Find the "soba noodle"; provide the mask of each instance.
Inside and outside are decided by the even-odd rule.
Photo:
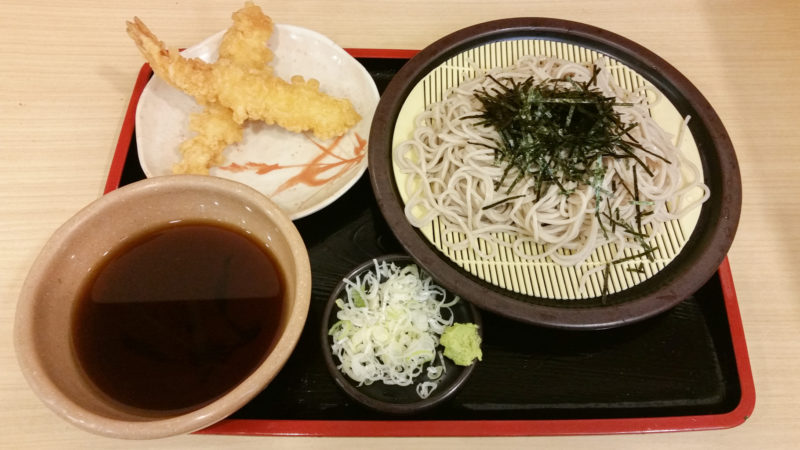
[[[497,86],[494,80],[515,80],[518,84],[533,76],[536,83],[568,77],[577,82],[590,82],[595,67],[554,58],[527,56],[510,67],[491,70],[448,90],[441,101],[432,104],[417,117],[413,138],[400,144],[394,151],[394,161],[400,171],[407,174],[405,213],[412,226],[424,227],[437,217],[443,229],[443,241],[454,251],[471,249],[481,256],[490,257],[502,246],[511,248],[518,257],[528,260],[550,258],[558,264],[572,266],[584,262],[598,246],[615,243],[616,258],[621,258],[627,249],[642,252],[651,237],[662,230],[665,222],[679,218],[708,198],[709,190],[703,183],[698,169],[682,155],[669,136],[649,115],[646,91],[628,92],[618,85],[600,60],[595,63],[600,69],[594,84],[604,95],[616,97],[618,103],[629,103],[633,106],[614,106],[624,124],[639,124],[628,133],[647,151],[636,149],[636,157],[648,168],[652,176],[630,159],[603,157],[596,162],[603,165],[602,177],[591,184],[551,185],[537,197],[534,174],[528,174],[512,188],[515,176],[503,177],[505,166],[498,163],[493,148],[498,142],[498,131],[473,117],[481,112],[481,104],[473,93]],[[702,195],[686,201],[686,193],[702,189]],[[546,250],[542,252],[531,251],[535,246],[529,244],[542,244]],[[691,176],[685,178],[681,171],[687,169]]]

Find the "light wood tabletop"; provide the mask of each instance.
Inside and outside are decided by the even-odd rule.
[[[452,31],[491,19],[526,16],[554,17],[587,23],[617,33],[646,47],[673,65],[705,95],[725,124],[740,163],[744,195],[741,221],[729,257],[752,366],[757,398],[753,415],[739,426],[724,430],[620,435],[472,438],[340,438],[189,435],[147,442],[123,442],[86,433],[58,418],[30,390],[17,363],[12,340],[16,303],[25,276],[48,237],[62,223],[102,193],[133,85],[143,59],[125,32],[125,21],[139,15],[169,44],[187,47],[228,26],[231,12],[242,6],[240,0],[182,2],[69,0],[33,2],[6,0],[0,6],[0,289],[0,447],[7,448],[338,448],[470,448],[503,447],[579,448],[796,448],[800,439],[800,281],[800,231],[795,227],[800,221],[800,6],[795,0],[749,1],[528,1],[282,1],[258,2],[277,23],[295,24],[327,35],[342,47],[420,49]]]

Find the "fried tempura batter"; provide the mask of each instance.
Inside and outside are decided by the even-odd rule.
[[[190,130],[197,132],[196,136],[183,142],[179,148],[183,160],[173,166],[172,171],[177,174],[184,173],[207,174],[209,169],[225,162],[222,154],[227,146],[242,141],[242,125],[233,120],[233,114],[230,108],[212,102],[200,113],[195,113],[190,116]],[[274,28],[271,19],[263,13],[259,7],[248,1],[245,6],[232,15],[233,25],[223,35],[219,49],[219,59],[245,67],[269,69],[266,65],[274,58],[267,44]]]
[[[170,50],[137,18],[128,23],[128,32],[157,75],[172,85],[193,96],[199,103],[207,105],[216,104],[230,109],[234,123],[241,124],[248,119],[260,120],[296,132],[310,131],[321,140],[342,135],[359,121],[360,117],[348,100],[329,96],[319,91],[319,83],[315,80],[296,76],[287,82],[273,75],[270,67],[259,63],[267,54],[270,59],[272,54],[258,50],[254,43],[263,42],[259,36],[250,36],[249,29],[265,30],[264,21],[254,20],[256,16],[243,12],[253,6],[249,4],[234,15],[235,24],[226,35],[231,37],[230,41],[220,48],[221,59],[214,63],[207,63],[198,59],[187,59],[174,50]],[[207,116],[222,119],[217,110]],[[270,20],[267,33],[272,31]]]
[[[182,159],[179,163],[173,166],[173,173],[207,174],[210,167],[219,165],[224,162],[223,151],[227,146],[241,141],[243,134],[242,126],[233,120],[232,111],[228,108],[218,104],[210,104],[200,113],[190,115],[189,128],[199,134],[194,137],[183,142],[180,147]]]
[[[219,59],[229,61],[241,66],[262,69],[273,59],[273,52],[266,46],[274,28],[271,18],[265,15],[259,7],[250,2],[246,2],[244,7],[232,14],[233,24],[224,34],[219,47]]]

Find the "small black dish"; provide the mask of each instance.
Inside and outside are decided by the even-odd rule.
[[[352,279],[373,269],[376,262],[392,262],[401,267],[410,264],[417,264],[411,257],[404,255],[385,255],[370,260],[355,268],[340,281],[331,294],[323,314],[321,333],[321,341],[323,353],[328,370],[338,386],[353,399],[359,403],[374,410],[395,414],[411,414],[427,410],[455,395],[464,384],[478,363],[477,360],[467,367],[457,365],[448,358],[444,358],[446,371],[437,379],[439,385],[426,399],[420,398],[415,390],[416,383],[408,386],[387,385],[381,382],[360,386],[337,368],[339,361],[331,353],[332,340],[327,331],[338,321],[336,314],[338,308],[335,303],[345,289],[344,279]],[[458,303],[450,308],[454,315],[454,322],[477,324],[482,337],[482,323],[477,308],[462,298]],[[417,382],[428,381],[427,375],[424,371]],[[452,295],[448,290],[448,299]]]

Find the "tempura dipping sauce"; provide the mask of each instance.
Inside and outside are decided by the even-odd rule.
[[[114,400],[129,406],[156,411],[192,410],[207,404],[226,393],[254,371],[265,359],[284,325],[285,283],[283,271],[267,248],[241,231],[217,223],[181,222],[143,233],[110,254],[84,286],[74,311],[72,330],[74,352],[87,376],[103,392]]]

